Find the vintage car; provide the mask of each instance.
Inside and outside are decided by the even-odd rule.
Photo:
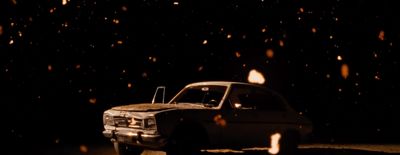
[[[144,149],[159,150],[165,151],[169,155],[182,154],[194,154],[201,153],[201,150],[226,148],[233,149],[238,149],[260,147],[268,148],[269,154],[279,154],[292,153],[297,149],[297,145],[312,132],[312,125],[310,120],[296,112],[287,102],[283,97],[276,92],[260,85],[240,82],[214,81],[204,82],[193,83],[186,86],[179,92],[167,103],[154,103],[154,97],[152,103],[140,103],[114,107],[104,112],[103,118],[104,128],[103,135],[112,141],[116,150],[119,155],[131,154],[140,154]]]

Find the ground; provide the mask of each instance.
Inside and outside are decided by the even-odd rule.
[[[305,144],[299,146],[300,150],[298,155],[400,155],[400,144]],[[54,155],[116,155],[111,143],[109,144],[85,145],[62,145],[50,147],[41,147],[31,148],[27,150],[22,148],[14,150],[15,152],[7,153],[11,155],[14,154],[25,154],[29,151],[29,154]],[[262,148],[256,149],[249,149],[244,151],[222,150],[208,150],[203,154],[220,155],[263,155],[267,154],[266,150]],[[165,155],[165,153],[160,151],[146,151],[141,154],[144,155]]]

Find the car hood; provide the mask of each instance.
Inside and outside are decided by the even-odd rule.
[[[111,108],[114,110],[129,111],[142,112],[155,111],[159,111],[171,109],[207,109],[207,108],[200,105],[190,104],[186,103],[174,104],[162,104],[158,103],[154,104],[148,103],[142,103],[138,104],[134,104],[119,106]]]

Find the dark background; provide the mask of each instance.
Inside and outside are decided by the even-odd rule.
[[[399,78],[400,12],[395,1],[339,0],[314,1],[296,0],[235,0],[231,1],[219,0],[176,0],[134,0],[69,0],[64,6],[61,0],[2,0],[0,6],[0,82],[1,127],[8,143],[14,146],[38,144],[52,145],[65,144],[91,144],[109,141],[102,136],[102,112],[112,106],[150,101],[157,85],[167,85],[168,99],[189,82],[212,80],[241,81],[246,83],[249,70],[256,69],[266,77],[265,85],[283,94],[294,108],[314,121],[315,130],[311,138],[312,142],[331,143],[400,143],[400,121]],[[341,74],[341,68],[345,63],[349,68],[348,76]],[[272,49],[274,56],[268,57],[266,53]]]

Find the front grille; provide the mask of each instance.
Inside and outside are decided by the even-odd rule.
[[[127,119],[124,117],[114,117],[114,121],[116,126],[119,127],[128,127],[129,124]]]
[[[114,115],[114,120],[116,128],[117,127],[128,127],[138,129],[143,129],[144,127],[144,120],[142,119],[137,118],[123,117],[115,117]]]
[[[130,118],[128,122],[129,122],[129,127],[136,128],[143,128],[144,124],[143,123],[143,119],[134,118]]]

